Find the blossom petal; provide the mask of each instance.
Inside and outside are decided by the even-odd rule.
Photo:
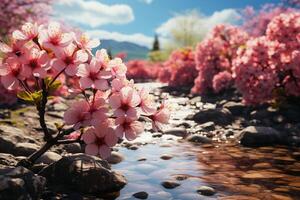
[[[99,151],[99,149],[97,145],[95,144],[89,144],[87,145],[86,145],[85,149],[85,153],[91,155],[95,156],[98,155]]]

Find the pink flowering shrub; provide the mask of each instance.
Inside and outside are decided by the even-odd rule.
[[[138,81],[145,80],[153,80],[157,78],[158,74],[158,72],[161,67],[159,63],[154,63],[144,60],[131,60],[126,63],[127,67],[127,77]]]
[[[246,43],[246,49],[240,49],[238,52],[238,58],[236,58],[234,62],[235,68],[235,73],[236,81],[235,79],[236,86],[238,90],[243,96],[245,102],[249,104],[258,104],[272,99],[272,94],[278,80],[276,72],[270,65],[269,61],[270,56],[274,56],[275,51],[271,51],[271,45],[275,44],[264,36],[251,40]]]
[[[249,6],[244,9],[242,13],[242,15],[244,22],[242,26],[242,28],[246,30],[251,36],[257,37],[265,35],[268,25],[273,18],[281,14],[285,13],[289,13],[295,11],[295,9],[289,7],[285,7],[281,5],[267,4],[257,11],[253,9],[255,8]]]
[[[300,14],[295,12],[296,13],[282,14],[273,18],[269,24],[266,33],[266,35],[247,42],[244,48],[239,49],[237,57],[234,62],[236,81],[235,79],[236,87],[243,96],[246,103],[251,104],[258,104],[267,102],[271,100],[275,100],[281,97],[277,95],[292,96],[300,96],[300,44],[299,40],[300,28]]]
[[[161,107],[155,103],[151,95],[144,89],[137,89],[132,81],[127,80],[126,75],[127,68],[120,58],[110,59],[105,49],[98,50],[94,56],[91,52],[91,48],[98,46],[100,41],[89,39],[86,34],[77,35],[72,32],[64,31],[58,23],[53,22],[38,26],[34,24],[27,23],[21,29],[13,32],[8,44],[0,43],[0,50],[4,55],[0,70],[1,82],[7,90],[18,90],[18,97],[31,103],[35,104],[40,117],[40,124],[44,133],[45,146],[33,154],[21,164],[31,165],[40,156],[53,145],[65,144],[84,141],[85,145],[85,152],[92,155],[96,155],[106,158],[110,155],[111,148],[116,144],[118,140],[124,137],[128,140],[133,140],[144,130],[143,125],[139,120],[141,115],[150,119],[154,129],[160,129],[162,124],[167,124],[170,116],[169,108],[164,103]],[[64,124],[57,127],[57,134],[50,134],[45,119],[46,106],[49,96],[67,94],[71,93],[73,98],[77,96],[82,97],[75,100],[64,114]]]
[[[218,93],[219,92],[226,89],[230,88],[233,82],[233,79],[231,74],[227,71],[222,71],[224,72],[221,72],[214,76],[212,83],[213,83],[213,90]]]
[[[245,44],[248,38],[247,33],[240,29],[236,27],[228,25],[217,25],[213,30],[209,37],[197,45],[195,56],[196,64],[196,68],[198,71],[198,75],[194,82],[194,86],[191,92],[201,94],[205,93],[210,90],[212,90],[215,92],[219,92],[223,89],[230,87],[232,82],[230,79],[229,75],[232,74],[232,63],[233,59],[237,56],[237,49],[241,46]],[[228,72],[226,73],[220,73],[222,72]]]
[[[161,82],[165,82],[172,86],[178,87],[179,86],[192,86],[197,74],[197,71],[195,67],[194,53],[192,49],[190,48],[184,48],[177,50],[173,51],[168,60],[164,63],[164,67],[162,68],[158,78]]]

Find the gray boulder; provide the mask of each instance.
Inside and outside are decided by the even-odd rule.
[[[102,194],[119,191],[126,185],[126,180],[124,176],[111,170],[109,164],[105,161],[97,157],[87,155],[83,154],[76,154],[66,157],[65,157],[43,169],[40,174],[47,178],[51,184],[59,184],[74,190],[79,191],[83,193],[98,194]]]
[[[29,170],[23,167],[17,167],[15,168],[9,168],[1,169],[0,172],[0,185],[0,199],[8,199],[6,200],[13,199],[39,199],[42,193],[46,183],[46,179],[43,177],[35,174]]]
[[[240,138],[241,136],[240,142],[242,145],[250,147],[267,146],[278,144],[282,143],[281,136],[279,132],[275,129],[271,127],[255,126],[248,126],[247,128],[243,129],[240,133]]]
[[[233,117],[231,113],[228,109],[224,108],[217,108],[215,109],[209,109],[203,110],[197,113],[193,116],[193,119],[195,122],[203,124],[203,123],[210,122],[210,121],[216,123],[214,124],[223,125],[227,125],[232,123],[233,119]]]

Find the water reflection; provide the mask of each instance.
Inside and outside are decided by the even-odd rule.
[[[121,192],[119,199],[132,199],[132,194],[137,192],[144,191],[149,194],[149,199],[251,199],[299,199],[300,195],[300,164],[299,162],[300,154],[298,149],[287,149],[283,147],[269,147],[253,149],[241,147],[237,145],[195,145],[182,141],[175,137],[166,135],[161,138],[152,139],[150,133],[145,133],[138,142],[143,143],[152,142],[135,150],[129,150],[123,147],[119,148],[120,152],[125,155],[125,160],[119,164],[113,166],[113,168],[123,173],[128,180],[128,184]],[[213,187],[217,192],[214,196],[208,197],[203,196],[197,193],[197,188],[203,185]],[[181,185],[173,189],[165,189],[160,183],[168,180],[175,181]],[[171,155],[173,159],[167,160],[163,160],[159,157],[164,154]],[[137,161],[143,158],[142,161]]]

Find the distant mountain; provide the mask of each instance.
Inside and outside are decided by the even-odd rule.
[[[94,51],[98,50],[99,49],[104,48],[111,51],[112,53],[112,55],[114,55],[121,52],[126,52],[127,54],[127,59],[125,60],[138,59],[146,59],[149,52],[149,49],[146,47],[142,46],[129,42],[120,42],[113,40],[101,40],[101,44],[98,48],[93,50]]]

